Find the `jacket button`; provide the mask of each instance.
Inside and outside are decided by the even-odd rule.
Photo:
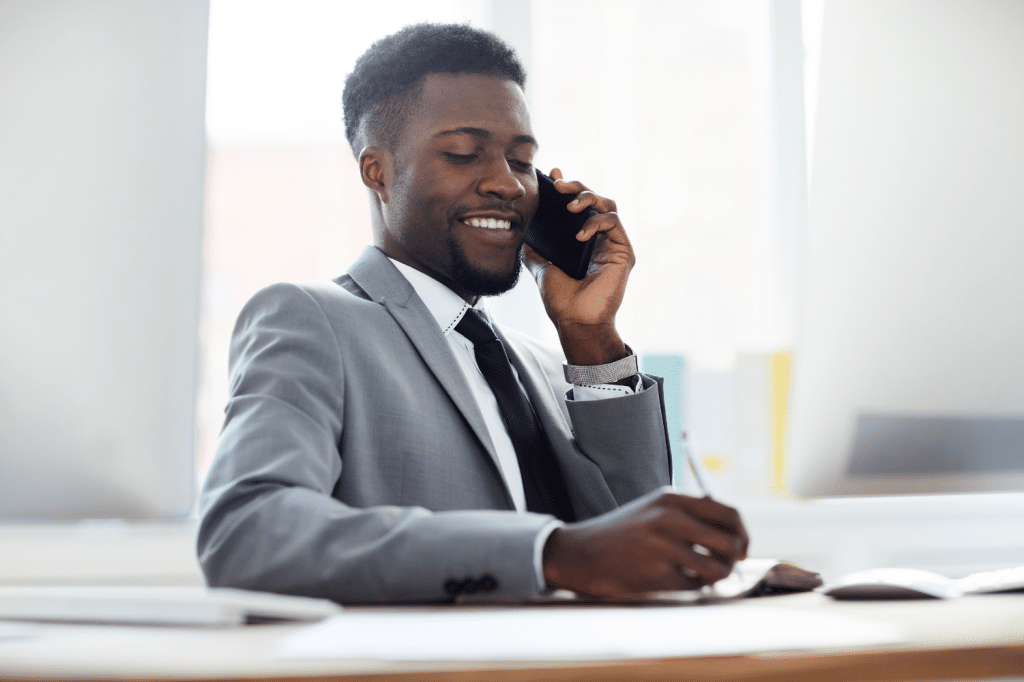
[[[491,592],[496,590],[498,586],[496,579],[492,576],[488,574],[483,576],[479,579],[475,579],[468,577],[461,580],[454,579],[450,579],[445,582],[443,588],[446,594],[453,599],[462,594],[476,594],[482,592]]]

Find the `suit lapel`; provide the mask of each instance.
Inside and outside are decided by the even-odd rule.
[[[467,382],[447,340],[433,317],[412,286],[383,253],[375,247],[367,247],[349,270],[349,275],[374,301],[384,306],[409,339],[428,368],[452,400],[488,454],[503,482],[498,458],[481,413]],[[509,505],[514,504],[505,484]]]

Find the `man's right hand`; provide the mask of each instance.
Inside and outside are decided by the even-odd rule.
[[[603,515],[557,529],[548,537],[543,554],[543,574],[548,587],[569,590],[592,597],[621,599],[638,597],[653,591],[694,589],[711,584],[729,575],[735,562],[746,557],[749,539],[738,512],[709,498],[696,498],[663,488]]]

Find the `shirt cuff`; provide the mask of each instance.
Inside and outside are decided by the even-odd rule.
[[[597,400],[636,394],[643,391],[643,385],[640,376],[636,375],[632,386],[627,386],[616,384],[603,384],[597,385],[581,384],[574,384],[572,394],[573,400],[580,401]]]
[[[594,385],[611,384],[639,373],[637,357],[627,344],[626,349],[629,355],[613,362],[600,365],[585,366],[573,365],[567,363],[563,364],[563,370],[566,382],[577,385]]]
[[[546,525],[542,527],[535,538],[534,551],[534,565],[538,588],[539,592],[545,592],[547,588],[543,573],[543,550],[546,543],[552,532],[557,529],[565,526],[565,522],[554,519]]]

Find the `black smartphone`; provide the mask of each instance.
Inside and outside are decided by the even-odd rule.
[[[596,211],[589,209],[574,214],[567,209],[568,203],[574,199],[575,195],[559,193],[555,188],[553,180],[538,169],[539,201],[537,210],[528,228],[525,240],[534,250],[572,277],[578,280],[583,279],[588,270],[597,234],[586,242],[577,241],[576,235],[589,217],[596,215]]]

